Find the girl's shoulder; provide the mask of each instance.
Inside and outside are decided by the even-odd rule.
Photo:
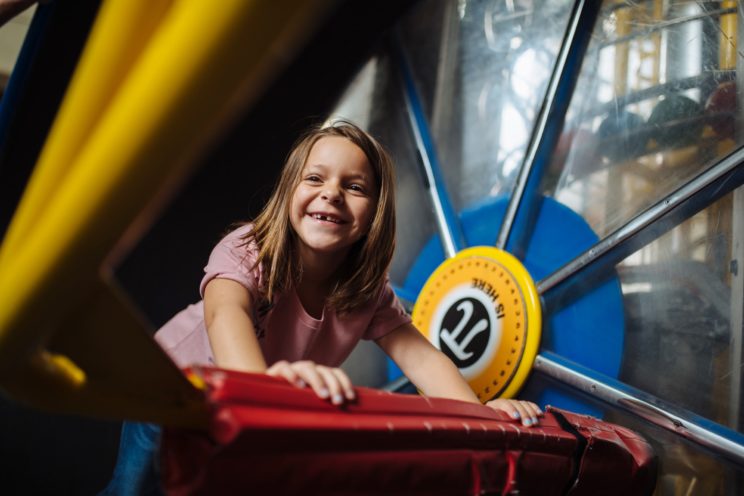
[[[250,235],[253,228],[253,223],[246,223],[235,227],[235,226],[229,231],[223,237],[219,242],[218,245],[226,245],[233,249],[237,248],[241,248],[251,251],[257,250],[257,245]]]
[[[232,279],[240,283],[253,292],[263,284],[263,272],[261,266],[257,263],[259,252],[257,245],[248,235],[253,225],[247,224],[238,227],[227,233],[215,246],[204,269],[205,274],[200,285],[200,291],[203,296],[207,283],[215,278],[221,278]]]
[[[255,263],[260,250],[256,242],[250,235],[253,228],[253,224],[248,223],[236,227],[223,236],[213,249],[210,258],[210,262],[228,261],[237,262],[252,267]]]
[[[243,240],[249,237],[250,234],[253,229],[254,224],[249,222],[243,224],[237,225],[233,225],[224,237],[223,240],[230,240],[234,239],[239,240]]]

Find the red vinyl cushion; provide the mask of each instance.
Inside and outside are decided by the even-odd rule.
[[[486,494],[554,495],[563,494],[650,494],[655,481],[654,457],[648,443],[632,431],[586,416],[549,408],[538,427],[526,428],[505,414],[483,406],[452,400],[397,394],[357,387],[357,401],[339,408],[319,399],[309,388],[299,389],[281,379],[209,368],[193,369],[207,384],[206,394],[213,413],[208,433],[165,428],[162,455],[165,490],[170,494],[425,494],[429,495]]]

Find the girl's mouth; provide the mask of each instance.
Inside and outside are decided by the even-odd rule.
[[[338,224],[342,224],[344,223],[341,219],[326,214],[314,213],[316,214],[311,214],[311,217],[316,220]]]

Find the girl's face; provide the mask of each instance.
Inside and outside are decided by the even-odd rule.
[[[301,173],[300,181],[292,196],[290,207],[290,222],[300,241],[300,254],[345,256],[351,246],[369,231],[377,201],[377,190],[373,171],[363,151],[349,140],[342,137],[322,137],[313,145]]]

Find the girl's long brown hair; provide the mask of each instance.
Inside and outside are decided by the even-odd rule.
[[[368,234],[357,241],[350,251],[342,277],[325,303],[340,313],[351,311],[377,295],[385,280],[387,270],[393,255],[395,244],[394,171],[392,161],[388,153],[374,138],[349,121],[338,121],[326,127],[314,127],[301,136],[291,149],[271,198],[253,222],[253,229],[244,236],[245,243],[255,241],[259,249],[257,264],[261,266],[266,276],[261,292],[267,302],[271,302],[278,293],[288,289],[298,282],[302,268],[294,249],[296,235],[290,224],[289,214],[291,198],[299,182],[307,158],[314,144],[323,137],[344,137],[359,147],[365,154],[374,172],[378,190],[377,207]]]

